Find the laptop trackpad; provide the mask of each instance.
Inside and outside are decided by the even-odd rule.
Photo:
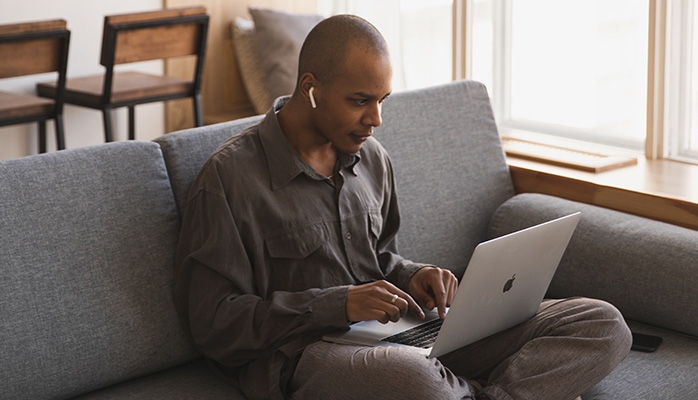
[[[364,321],[352,324],[350,330],[330,333],[323,336],[323,340],[331,342],[346,344],[354,344],[370,346],[385,345],[391,345],[391,343],[381,342],[382,339],[413,327],[433,319],[438,318],[438,313],[435,311],[425,311],[426,318],[422,321],[410,313],[405,317],[394,323],[390,322],[386,324],[382,324],[377,321]]]

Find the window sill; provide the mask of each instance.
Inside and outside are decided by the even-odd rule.
[[[508,156],[507,160],[517,193],[542,193],[600,206],[693,229],[698,231],[698,184],[698,165],[688,164],[670,160],[649,160],[639,156],[637,164],[601,172],[589,172]]]

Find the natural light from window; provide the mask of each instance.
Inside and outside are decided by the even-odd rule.
[[[488,6],[491,0],[475,0],[475,19],[474,42],[479,42],[477,34],[493,28],[494,34],[485,35],[482,41],[493,43],[493,60],[479,59],[475,53],[473,59],[473,79],[493,82],[491,90],[496,112],[502,125],[640,149],[645,139],[646,109],[648,1],[630,0],[536,0],[495,2],[494,6]],[[489,65],[493,78],[477,74],[486,73]],[[485,15],[478,17],[477,10],[484,11]]]

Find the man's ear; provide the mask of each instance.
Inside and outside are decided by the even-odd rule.
[[[316,108],[317,106],[315,99],[317,98],[317,89],[316,85],[317,81],[313,74],[308,72],[302,75],[299,80],[299,87],[300,95],[310,104],[312,108]],[[311,94],[311,88],[313,89]]]

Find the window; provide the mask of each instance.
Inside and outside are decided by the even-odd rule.
[[[459,46],[470,46],[464,52],[468,61],[464,72],[456,75],[482,81],[488,86],[498,122],[503,127],[610,145],[645,152],[648,157],[671,158],[698,163],[698,30],[696,26],[698,9],[692,0],[455,0],[466,10],[457,21],[469,36]]]
[[[473,42],[480,55],[488,53],[483,47],[490,46],[490,59],[473,54],[473,79],[489,82],[495,113],[502,126],[552,134],[637,149],[643,148],[646,122],[646,105],[648,14],[648,2],[635,0],[473,0]],[[477,36],[484,34],[482,40]]]

